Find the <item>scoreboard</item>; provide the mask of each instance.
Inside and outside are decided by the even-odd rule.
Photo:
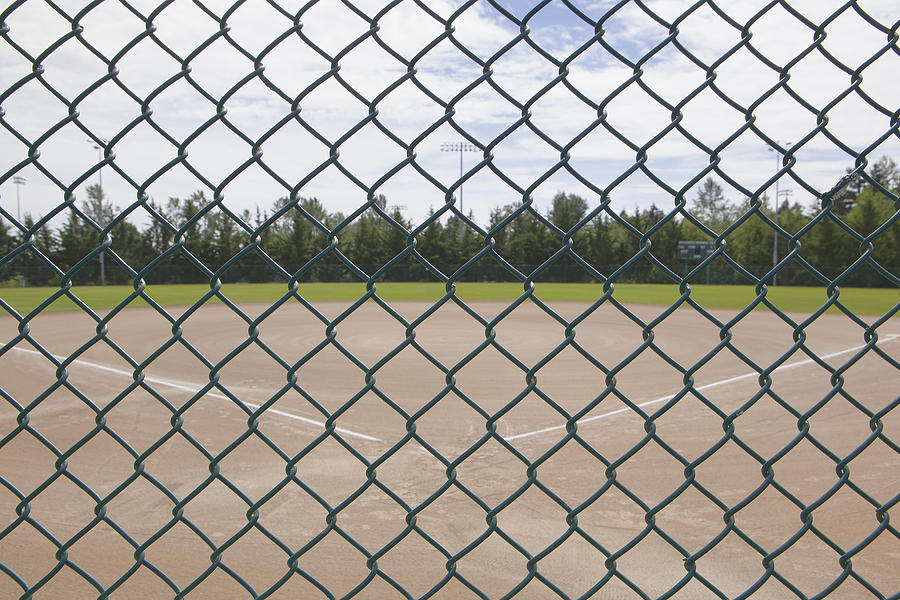
[[[678,241],[678,260],[691,261],[702,261],[711,255],[715,249],[715,242],[711,241]]]

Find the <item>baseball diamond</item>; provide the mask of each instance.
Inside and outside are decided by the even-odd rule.
[[[900,600],[900,166],[900,5],[894,0],[168,0],[16,0],[0,11],[0,599],[85,599]]]

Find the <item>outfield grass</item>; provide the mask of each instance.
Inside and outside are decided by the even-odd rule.
[[[900,291],[895,289],[841,288],[841,302],[859,315],[883,315],[900,303]],[[706,308],[742,309],[753,301],[756,292],[749,286],[693,285],[691,297]],[[814,312],[827,300],[824,287],[777,287],[769,289],[767,296],[780,310],[791,312]],[[615,284],[614,298],[625,304],[670,304],[679,296],[677,286],[658,284]],[[435,301],[444,294],[443,285],[436,283],[379,283],[377,287],[378,296],[388,301]],[[538,283],[536,290],[537,297],[549,302],[571,301],[580,302],[594,302],[603,292],[599,284]],[[457,294],[465,301],[512,301],[522,293],[522,284],[506,283],[462,283],[457,286]],[[300,286],[300,294],[311,302],[335,301],[351,302],[361,297],[365,290],[364,284],[338,283],[307,283]],[[288,290],[285,284],[226,284],[221,291],[234,303],[273,302]],[[209,291],[209,285],[192,285],[151,285],[145,291],[158,303],[165,306],[191,305]],[[106,310],[115,307],[134,290],[128,286],[85,286],[73,288],[75,295],[94,310]],[[0,298],[20,314],[28,313],[52,296],[59,288],[42,287],[38,288],[0,288]],[[60,311],[75,310],[75,304],[63,296],[45,307],[45,311]],[[147,306],[143,300],[136,299],[129,306]]]

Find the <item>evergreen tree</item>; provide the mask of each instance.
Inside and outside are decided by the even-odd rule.
[[[726,240],[726,249],[728,256],[759,278],[773,267],[774,230],[763,218],[773,219],[773,212],[766,208],[767,197],[763,196],[761,209],[742,222]],[[748,212],[751,207],[748,199],[741,207],[742,214]]]
[[[275,272],[263,258],[263,254],[267,248],[271,247],[272,233],[268,227],[261,227],[268,216],[257,206],[254,214],[249,209],[245,209],[240,216],[243,221],[253,228],[258,236],[259,244],[256,250],[251,252],[243,257],[239,266],[234,269],[240,280],[253,283],[274,281],[276,277]],[[252,237],[248,237],[248,246],[252,240]]]
[[[95,249],[99,244],[96,230],[73,209],[69,209],[67,218],[59,233],[59,248],[53,260],[61,270],[67,272]],[[77,273],[71,274],[76,282],[80,284],[99,282],[99,261],[96,267],[82,265]]]
[[[207,238],[211,243],[212,264],[207,266],[214,270],[220,268],[233,259],[239,252],[244,245],[245,230],[241,229],[232,217],[223,211],[211,211],[207,216]]]
[[[119,259],[123,261],[137,273],[151,260],[150,254],[140,230],[132,223],[123,220],[115,225],[111,232],[113,242],[110,249]],[[111,259],[111,254],[106,261],[106,274],[108,282],[117,283],[131,283],[131,275],[116,261]]]
[[[815,268],[831,280],[836,277],[853,262],[856,245],[850,235],[845,232],[833,219],[833,214],[821,219],[801,240],[803,245],[801,255]],[[807,283],[814,283],[811,279],[807,278]],[[814,212],[813,217],[818,215]]]
[[[169,198],[167,205],[163,205],[151,200],[147,203],[149,208],[155,213],[148,226],[143,230],[143,236],[146,244],[154,255],[154,258],[170,247],[173,241],[174,235],[171,229],[175,217],[172,213],[173,204],[177,207],[179,202],[178,198]]]
[[[381,265],[384,254],[384,228],[381,223],[382,219],[373,208],[369,208],[358,217],[347,229],[350,238],[347,245],[342,244],[341,248],[345,255],[359,267],[370,275]],[[386,208],[386,198],[381,196],[375,200],[382,209]]]
[[[18,245],[16,237],[13,233],[12,228],[4,221],[0,219],[0,257],[7,257]],[[0,264],[0,284],[9,280],[18,269],[14,269],[13,260]],[[21,267],[22,262],[20,258],[15,266]]]
[[[219,206],[212,206],[204,191],[198,190],[183,200],[174,196],[162,205],[149,200],[147,208],[156,214],[142,230],[122,219],[111,227],[112,242],[107,255],[107,277],[112,281],[127,283],[129,267],[138,273],[162,255],[166,257],[144,276],[151,284],[208,280],[189,255],[214,272],[237,256],[256,234],[260,250],[244,256],[225,273],[226,281],[265,281],[274,277],[269,258],[292,275],[329,246],[330,233],[345,220],[341,213],[330,213],[318,198],[280,198],[271,210],[280,217],[266,226],[268,212],[246,210],[237,218]],[[833,280],[863,253],[868,253],[869,265],[843,284],[884,285],[892,279],[879,270],[900,268],[900,222],[883,227],[896,213],[900,174],[894,160],[883,156],[847,188],[844,199],[799,240],[801,258]],[[665,270],[681,271],[676,251],[680,240],[707,240],[711,238],[688,218],[673,217],[653,204],[648,208],[615,214],[605,211],[573,233],[571,253],[562,255],[539,276],[544,280],[574,281],[587,279],[587,272],[576,263],[582,259],[608,275],[641,252],[641,238],[649,234],[652,258],[635,264],[619,281],[668,281]],[[560,192],[554,196],[545,217],[516,203],[492,209],[488,225],[497,256],[528,274],[564,247],[564,239],[588,212],[588,203],[577,195]],[[81,211],[71,210],[58,231],[45,226],[32,232],[35,248],[0,267],[0,280],[7,280],[19,270],[29,271],[29,283],[54,281],[56,277],[38,257],[38,248],[65,272],[99,247],[103,226],[114,221],[118,211],[98,186],[89,186]],[[412,224],[398,207],[387,208],[387,199],[380,195],[373,206],[334,234],[339,238],[338,252],[371,274],[406,250]],[[472,227],[460,225],[461,219],[452,214],[443,220],[432,220],[417,236],[417,252],[448,276],[479,253],[487,242]],[[774,242],[773,212],[763,204],[725,239],[727,256],[760,277],[771,268]],[[720,232],[752,209],[748,201],[737,207],[726,200],[721,185],[709,177],[700,186],[690,213],[711,229]],[[779,259],[790,253],[790,238],[821,213],[805,211],[797,204],[784,203],[778,207],[778,225],[788,233],[779,237]],[[307,280],[350,280],[351,272],[335,252],[324,256],[301,277]],[[508,280],[513,276],[490,256],[466,271],[465,279]],[[415,257],[407,257],[382,276],[386,279],[418,279],[431,277]],[[781,271],[778,283],[815,283],[815,278],[798,264]],[[0,253],[9,254],[20,242],[19,232],[0,222]],[[72,274],[78,284],[99,282],[97,263],[91,261]],[[872,250],[841,228],[851,228],[864,238],[883,228],[871,242]],[[741,283],[745,280],[731,270],[718,281]],[[173,248],[177,237],[184,249]],[[26,215],[27,228],[35,223]]]
[[[505,226],[506,233],[501,254],[507,261],[529,273],[542,263],[559,248],[551,236],[549,228],[540,221],[531,210],[526,209],[518,214],[512,221]],[[506,216],[513,214],[522,205],[516,204],[510,204],[498,214]]]
[[[455,214],[451,214],[446,224],[443,229],[443,244],[446,250],[447,262],[448,267],[451,266],[453,270],[465,263],[467,259],[464,247],[465,226],[462,220]]]
[[[101,236],[96,227],[102,227],[113,219],[116,212],[108,202],[101,188],[95,184],[87,187],[87,198],[82,204],[83,216],[73,209],[68,210],[66,221],[59,230],[58,247],[54,255],[54,261],[61,270],[67,271],[71,269],[100,245]],[[72,274],[76,283],[95,283],[100,281],[99,260],[82,265],[77,272]]]
[[[894,212],[892,204],[888,198],[872,187],[867,187],[857,198],[851,211],[846,219],[848,225],[859,235],[868,238],[888,221]],[[854,251],[849,258],[854,261],[861,255],[869,253],[870,259],[876,261],[883,266],[897,266],[898,254],[894,242],[900,241],[896,223],[867,243],[854,243]],[[872,286],[885,285],[884,276],[869,266],[853,275],[853,284],[857,285]]]
[[[39,256],[39,252],[54,263],[58,260],[59,244],[56,235],[47,225],[35,229],[35,221],[29,212],[23,215],[22,223],[26,231],[32,231],[32,244],[28,250],[16,256],[14,260],[15,274],[24,276],[26,285],[59,285],[59,280],[50,267]],[[25,236],[21,231],[17,231],[11,249],[17,247],[25,242]]]
[[[662,263],[677,272],[677,247],[682,235],[681,222],[674,218],[670,218],[650,236],[652,254]],[[668,216],[654,204],[646,212],[644,222],[648,230],[661,222]]]
[[[417,237],[417,250],[427,261],[439,269],[446,269],[449,264],[447,247],[445,243],[444,234],[444,228],[439,219],[434,219]],[[434,217],[434,210],[430,210],[427,218],[430,219]]]
[[[610,262],[612,241],[609,231],[610,226],[607,218],[600,214],[592,220],[591,225],[587,233],[586,246],[584,253],[585,260],[590,263],[598,270],[602,272]]]

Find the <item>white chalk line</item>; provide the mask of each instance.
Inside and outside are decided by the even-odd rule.
[[[199,386],[192,386],[169,380],[152,377],[144,375],[145,382],[168,387],[196,394]],[[133,373],[93,362],[77,359],[70,363],[127,377],[133,381]],[[271,408],[266,408],[264,413],[278,415],[320,427],[325,428],[326,423],[277,409]],[[382,442],[382,439],[336,426],[335,431],[348,436],[371,441]],[[203,396],[232,401],[230,397],[209,390]],[[12,350],[40,356],[45,356],[37,351],[25,348],[13,347]],[[260,409],[261,405],[240,400],[244,405],[252,409]],[[50,355],[58,361],[63,362],[65,357]]]
[[[701,391],[751,378],[758,378],[759,374],[756,371],[732,377],[692,388]],[[77,358],[73,363],[133,379],[133,373]],[[197,394],[197,388],[169,380],[145,376],[144,381]],[[322,428],[326,426],[323,422],[272,408],[267,408],[266,412],[299,421]],[[505,437],[509,441],[522,439],[565,429],[567,425],[559,425]],[[633,410],[627,407],[580,419],[575,423],[582,425]],[[345,435],[371,441],[383,442],[381,439],[351,430],[338,427],[336,431]],[[814,363],[814,359],[806,359],[782,365],[773,370],[772,373],[799,367]],[[862,350],[868,345],[861,345],[818,357],[823,360]],[[671,394],[638,404],[635,406],[641,408],[672,400],[675,394]],[[900,334],[889,334],[879,339],[879,343],[886,343],[899,338]],[[13,346],[12,350],[42,356],[42,352]],[[210,391],[204,395],[223,400],[232,400],[227,396]],[[243,404],[252,409],[258,409],[262,406],[241,400]],[[66,357],[50,355],[62,363]]]
[[[694,390],[701,391],[747,379],[760,377],[756,371],[749,373],[724,379],[700,386],[694,386]],[[559,425],[505,437],[507,441],[526,438],[546,433],[565,429],[567,425]],[[587,423],[607,418],[619,414],[633,410],[627,407],[580,419],[576,423],[580,426]],[[814,359],[806,359],[782,365],[773,370],[772,373],[803,366],[814,363]],[[867,346],[867,344],[820,356],[821,361],[841,355],[859,351]],[[676,395],[674,393],[635,405],[640,408],[669,401]],[[890,334],[879,338],[878,343],[886,343],[899,338],[900,334]]]

